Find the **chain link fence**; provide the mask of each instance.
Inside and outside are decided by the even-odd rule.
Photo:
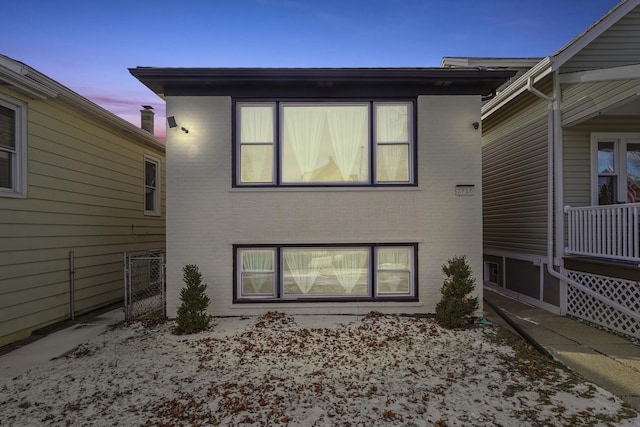
[[[166,317],[165,290],[165,253],[161,251],[150,251],[145,253],[124,253],[124,306],[125,320],[132,320],[147,317],[159,316]]]

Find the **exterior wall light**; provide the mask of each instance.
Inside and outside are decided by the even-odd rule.
[[[176,121],[175,116],[168,116],[167,119],[167,121],[169,128],[174,128],[178,127],[178,125]],[[189,133],[189,130],[184,127],[181,126],[180,128],[183,132],[188,133]]]

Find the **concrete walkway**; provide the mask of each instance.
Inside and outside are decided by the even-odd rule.
[[[558,316],[547,311],[504,296],[485,287],[484,292],[485,303],[484,308],[486,317],[493,322],[508,327],[508,323],[498,316],[498,311],[504,313],[508,319],[519,327],[530,337],[557,360],[589,381],[619,397],[636,410],[640,411],[640,347],[630,340],[588,325],[569,317]],[[490,306],[496,307],[495,312]]]
[[[79,319],[63,329],[51,333],[39,339],[34,340],[30,339],[19,343],[2,348],[0,355],[0,385],[9,380],[45,362],[62,356],[70,352],[83,343],[107,330],[109,326],[124,320],[124,310],[120,308],[96,316]]]

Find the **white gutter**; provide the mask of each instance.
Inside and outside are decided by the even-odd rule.
[[[38,100],[55,99],[95,119],[102,125],[133,138],[145,145],[164,151],[165,147],[161,140],[147,132],[110,112],[84,97],[27,65],[0,54],[0,84],[4,84],[11,89],[23,94],[32,99]]]
[[[525,91],[534,84],[539,81],[551,72],[553,63],[551,57],[546,57],[528,71],[521,76],[514,82],[506,88],[498,93],[497,95],[483,106],[481,112],[481,119],[485,119]]]
[[[59,91],[51,85],[33,78],[33,74],[27,66],[14,63],[0,56],[0,81],[17,91],[26,95],[33,99],[43,100],[49,98],[54,98],[58,96]]]

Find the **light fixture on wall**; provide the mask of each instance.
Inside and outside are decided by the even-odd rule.
[[[175,117],[176,116],[168,116],[167,119],[167,121],[169,128],[174,128],[178,127]],[[184,127],[180,126],[181,130],[186,133],[189,133],[189,130]]]
[[[479,122],[473,122],[472,125],[475,130],[478,130],[479,128]]]

